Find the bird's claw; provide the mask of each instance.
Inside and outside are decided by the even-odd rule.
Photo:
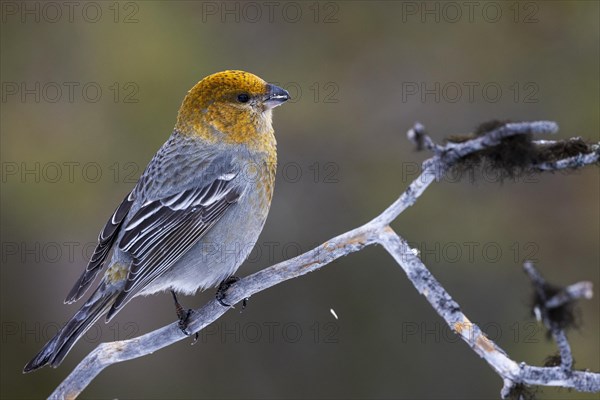
[[[177,315],[179,319],[179,321],[178,325],[181,331],[185,334],[189,336],[190,334],[187,330],[188,325],[189,321],[189,318],[193,312],[192,308],[187,310],[188,311],[183,311],[183,309],[180,310],[177,310]]]
[[[189,336],[192,334],[187,330],[190,316],[192,315],[194,311],[192,309],[188,309],[186,312],[182,312],[180,315],[178,312],[179,320],[178,326],[184,335]],[[198,331],[194,335],[194,339],[191,345],[193,345],[197,342],[199,335]]]
[[[224,307],[233,307],[232,305],[224,301],[227,295],[226,293],[229,288],[236,282],[240,280],[240,278],[235,276],[230,276],[221,282],[218,288],[217,292],[215,296],[217,301]],[[248,298],[244,298],[242,302],[242,309],[246,308]]]
[[[225,302],[226,294],[227,290],[236,282],[240,280],[240,278],[235,276],[230,276],[222,281],[219,286],[215,295],[216,299],[222,306],[227,307],[232,307],[232,305]]]

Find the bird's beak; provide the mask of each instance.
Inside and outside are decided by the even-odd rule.
[[[285,90],[277,86],[271,84],[267,84],[267,94],[264,103],[267,109],[271,109],[275,107],[280,105],[289,99],[290,99],[289,93]]]

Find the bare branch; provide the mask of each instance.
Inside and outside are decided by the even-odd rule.
[[[551,162],[546,162],[532,165],[532,169],[543,171],[554,171],[568,169],[574,169],[600,162],[600,146],[594,144],[592,152],[585,154],[579,154],[579,155]]]
[[[282,282],[317,270],[343,256],[359,251],[372,244],[381,244],[404,270],[419,293],[423,294],[435,310],[462,339],[495,370],[505,383],[500,394],[504,397],[508,396],[516,385],[533,385],[558,386],[586,392],[600,391],[600,373],[571,370],[570,348],[561,347],[562,365],[558,367],[537,367],[515,362],[462,313],[459,306],[431,274],[412,249],[388,226],[396,217],[416,202],[428,186],[464,157],[476,152],[497,146],[506,138],[517,135],[554,133],[559,129],[554,122],[539,121],[505,124],[481,135],[460,143],[435,144],[421,124],[416,124],[409,132],[409,139],[435,154],[424,162],[421,175],[413,181],[401,196],[378,216],[366,224],[331,239],[310,251],[262,270],[235,283],[227,292],[227,303],[233,304]],[[102,344],[92,351],[56,389],[49,398],[76,398],[103,369],[113,364],[147,355],[187,337],[179,330],[178,323],[174,323],[133,339]],[[214,300],[193,312],[189,319],[188,332],[198,332],[216,320],[229,310]],[[591,297],[591,286],[586,282],[570,286],[550,299],[543,298],[547,307],[557,307],[575,298]],[[582,154],[552,160],[552,170],[595,164],[598,159]],[[557,343],[564,341],[568,344],[565,336],[555,335]],[[539,163],[535,168],[542,170],[548,166]],[[545,284],[542,277],[536,272],[540,285]],[[545,146],[556,143],[547,141],[538,145]],[[594,154],[598,155],[598,147],[594,147]],[[570,160],[579,157],[577,162]]]
[[[310,251],[260,271],[238,281],[227,291],[227,302],[234,305],[248,297],[290,279],[295,278],[316,270],[340,257],[362,249],[366,246],[376,243],[378,227],[373,224],[368,224],[336,237]],[[133,339],[101,344],[85,357],[74,370],[57,388],[49,397],[53,399],[75,399],[103,369],[113,364],[145,356],[188,337],[181,332],[177,322]],[[199,309],[195,310],[189,319],[188,332],[198,332],[219,318],[230,309],[221,305],[217,300],[212,300]]]
[[[424,295],[434,309],[445,321],[452,330],[456,333],[503,378],[505,383],[502,394],[505,398],[510,392],[507,387],[511,388],[518,384],[549,386],[556,386],[575,389],[582,392],[600,392],[600,374],[584,371],[571,371],[564,360],[561,368],[528,366],[524,363],[518,364],[507,356],[506,352],[486,336],[477,325],[473,323],[460,311],[460,307],[450,296],[411,249],[406,241],[402,239],[388,227],[381,235],[381,243],[403,269],[411,282],[419,292]],[[566,343],[569,358],[571,353],[563,331],[561,329],[562,338]]]
[[[565,372],[570,372],[573,366],[573,359],[570,345],[566,336],[565,330],[573,322],[572,312],[569,306],[576,300],[583,298],[591,299],[592,295],[592,286],[591,282],[580,282],[569,286],[565,288],[557,288],[548,284],[530,261],[524,263],[523,268],[531,280],[537,295],[534,307],[534,311],[538,317],[538,320],[542,321],[553,337],[559,349],[560,359],[560,364]]]
[[[551,298],[547,300],[546,307],[550,308],[554,308],[562,306],[566,303],[571,302],[575,300],[584,298],[587,299],[591,299],[593,296],[593,286],[592,282],[587,281],[583,281],[571,285],[565,288],[557,294]]]

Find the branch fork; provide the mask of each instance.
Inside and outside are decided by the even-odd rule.
[[[423,125],[417,122],[408,132],[408,138],[418,148],[433,152],[433,156],[423,162],[422,172],[390,206],[368,223],[335,237],[307,252],[262,270],[238,281],[227,291],[227,303],[233,304],[280,283],[317,270],[337,259],[374,244],[380,244],[404,271],[410,281],[454,332],[499,375],[503,382],[501,398],[509,397],[518,387],[533,385],[570,388],[583,392],[600,392],[600,373],[572,370],[573,359],[564,329],[550,319],[548,311],[582,298],[589,299],[592,295],[591,282],[581,282],[567,287],[547,299],[545,289],[546,283],[530,262],[523,266],[543,302],[540,312],[541,319],[550,331],[559,348],[561,360],[559,366],[538,367],[512,361],[504,350],[486,336],[478,326],[470,321],[450,295],[428,270],[417,254],[402,237],[395,233],[389,225],[405,210],[414,204],[431,183],[439,179],[467,156],[492,149],[508,138],[520,135],[548,135],[558,132],[557,124],[550,121],[499,123],[487,131],[459,143],[449,142],[443,145],[436,144],[427,134]],[[49,397],[53,399],[72,399],[77,397],[103,369],[113,364],[145,356],[186,338],[176,322],[132,339],[101,344],[89,353]],[[533,170],[542,171],[578,168],[599,163],[600,143],[582,147],[581,153],[538,163],[532,162],[528,167]],[[187,330],[197,333],[230,310],[213,300],[191,313]],[[533,146],[550,146],[552,141],[532,141]]]

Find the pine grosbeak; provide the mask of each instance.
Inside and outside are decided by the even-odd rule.
[[[288,92],[252,74],[241,71],[225,71],[205,77],[189,91],[180,108],[173,133],[152,159],[136,185],[116,210],[99,235],[98,244],[84,272],[66,298],[65,303],[75,302],[83,296],[100,272],[105,269],[102,279],[89,299],[65,325],[24,368],[25,373],[46,365],[58,366],[78,339],[105,313],[107,322],[135,296],[167,291],[188,294],[216,285],[233,274],[252,250],[264,225],[272,198],[276,167],[276,142],[272,125],[272,109],[289,99]],[[182,311],[175,297],[176,305]]]

